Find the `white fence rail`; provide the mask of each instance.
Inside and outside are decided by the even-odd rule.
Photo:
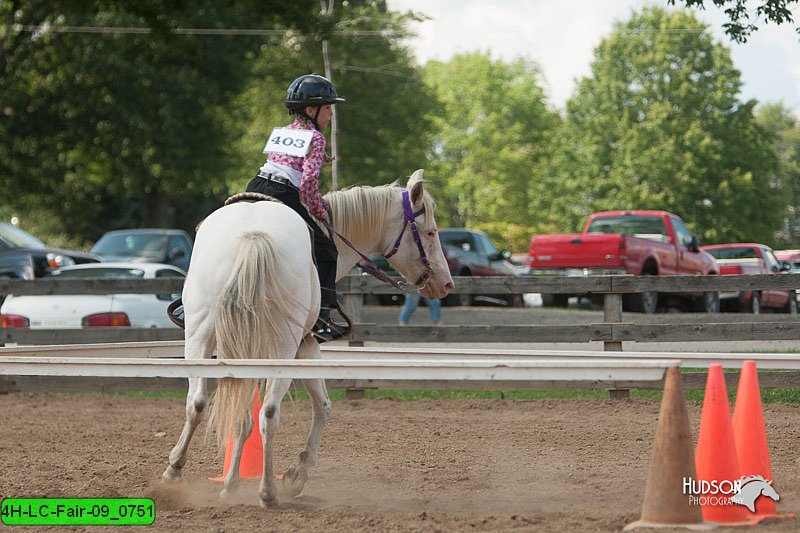
[[[667,359],[680,361],[685,367],[706,368],[712,364],[720,364],[727,368],[740,368],[744,360],[756,360],[759,369],[800,370],[800,353],[741,353],[719,352],[666,352],[567,350],[483,349],[426,347],[422,348],[388,347],[357,347],[330,345],[322,345],[321,350],[324,359],[369,359],[424,360],[428,359],[443,360],[537,360],[596,359],[630,361]],[[154,341],[147,342],[80,344],[45,346],[0,347],[0,363],[10,357],[41,358],[144,358],[149,359],[172,358],[184,358],[184,341]]]
[[[228,376],[247,377],[279,376],[284,377],[326,377],[330,388],[346,388],[350,394],[369,389],[458,390],[610,390],[613,397],[625,397],[630,389],[658,390],[662,387],[646,365],[662,367],[665,361],[699,369],[718,363],[729,369],[739,369],[744,360],[756,360],[762,388],[800,387],[800,355],[787,353],[744,353],[614,352],[603,351],[487,349],[322,346],[323,361],[299,362],[300,368],[280,366],[295,363],[284,361],[183,361],[183,340],[133,343],[12,347],[0,348],[0,392],[55,390],[65,391],[114,390],[186,390],[185,376],[212,377]],[[705,371],[683,373],[684,389],[702,389],[705,385]],[[607,363],[612,369],[629,368],[632,373],[602,370]],[[164,378],[145,381],[128,379],[122,376]],[[726,375],[732,385],[739,374],[734,370]],[[138,366],[125,366],[132,359]]]
[[[423,360],[359,359],[297,360],[188,360],[116,358],[18,357],[9,356],[0,359],[0,375],[66,376],[79,377],[176,378],[184,377],[205,378],[227,378],[357,379],[489,381],[528,380],[586,381],[645,380],[657,381],[662,379],[666,368],[680,365],[680,361],[663,359],[630,361],[590,359],[570,360],[517,360],[506,359],[478,360],[428,359]]]
[[[756,360],[759,369],[768,370],[800,370],[800,354],[790,353],[730,353],[698,352],[694,353],[678,352],[621,352],[578,350],[531,350],[505,349],[501,351],[486,349],[409,348],[389,347],[385,348],[343,347],[330,346],[321,348],[325,358],[346,358],[363,357],[390,358],[410,360],[434,357],[438,359],[481,359],[490,360],[498,358],[513,360],[531,359],[588,360],[598,359],[628,361],[670,359],[679,360],[683,366],[694,368],[707,368],[712,364],[720,364],[726,368],[740,368],[745,360]]]

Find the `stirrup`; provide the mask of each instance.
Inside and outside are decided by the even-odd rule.
[[[349,317],[344,313],[338,305],[331,309],[336,309],[345,320],[347,324],[338,323],[330,319],[329,313],[321,313],[310,333],[314,336],[319,343],[337,340],[348,336],[352,333],[353,325]],[[326,317],[322,316],[325,314],[329,315]]]
[[[182,301],[182,298],[178,298],[171,303],[167,308],[167,315],[170,320],[175,324],[182,329],[185,329],[185,314]]]

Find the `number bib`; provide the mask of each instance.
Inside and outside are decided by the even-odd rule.
[[[279,153],[297,157],[303,157],[308,153],[313,136],[313,131],[310,130],[275,127],[272,132],[263,150],[264,153]]]

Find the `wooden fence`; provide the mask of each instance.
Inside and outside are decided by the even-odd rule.
[[[511,277],[457,277],[455,293],[484,294],[520,294],[529,293],[586,294],[603,296],[604,321],[595,324],[460,326],[441,326],[437,327],[407,326],[403,328],[371,324],[363,316],[363,294],[387,294],[395,290],[372,278],[364,276],[352,276],[342,280],[339,286],[348,313],[359,326],[352,336],[352,341],[414,342],[538,342],[553,343],[603,341],[605,349],[620,351],[622,341],[657,342],[738,341],[751,340],[800,340],[800,321],[796,315],[785,315],[785,319],[767,321],[755,316],[749,321],[731,320],[724,314],[691,315],[686,322],[644,324],[623,320],[622,299],[623,294],[655,291],[668,293],[775,289],[800,290],[800,275],[777,275],[693,276],[598,276],[576,277],[525,276]],[[642,316],[636,313],[626,313],[626,318]]]
[[[771,289],[800,290],[800,275],[781,275],[693,276],[608,276],[562,277],[529,276],[507,277],[457,277],[455,293],[517,294],[538,293],[601,295],[604,301],[604,321],[592,324],[530,325],[485,325],[409,326],[402,328],[371,323],[363,311],[363,295],[368,294],[386,294],[397,292],[394,288],[367,276],[349,276],[340,281],[337,287],[349,315],[357,325],[350,340],[353,344],[368,341],[395,342],[479,342],[560,343],[603,342],[606,350],[621,350],[621,342],[679,342],[767,340],[800,340],[800,319],[795,315],[773,316],[769,321],[757,316],[743,321],[741,316],[727,314],[687,315],[686,321],[663,323],[636,323],[637,313],[622,313],[622,294],[648,291],[675,292],[732,291]],[[150,280],[80,279],[45,279],[35,280],[0,280],[0,294],[30,295],[135,293],[146,294],[181,292],[182,280],[173,278]],[[176,340],[183,339],[182,331],[175,328],[105,328],[49,329],[0,328],[0,344],[10,343],[44,345],[77,343]]]
[[[637,313],[622,313],[622,298],[624,294],[651,291],[672,292],[740,291],[769,289],[800,290],[800,275],[780,275],[698,276],[598,276],[576,277],[524,276],[512,277],[456,277],[456,294],[514,294],[537,293],[599,295],[603,300],[603,321],[591,324],[529,325],[480,325],[412,326],[400,327],[371,323],[364,311],[364,294],[388,294],[396,292],[394,288],[367,276],[349,276],[340,281],[337,287],[348,313],[357,325],[349,344],[358,347],[367,341],[388,342],[578,343],[596,341],[602,342],[606,351],[622,351],[622,342],[679,342],[777,340],[800,340],[800,318],[796,315],[771,316],[769,320],[756,316],[749,317],[727,314],[686,315],[686,320],[675,322],[673,314],[669,323],[637,323]],[[81,343],[182,340],[183,332],[176,328],[136,329],[132,328],[35,329],[15,328],[0,328],[0,344],[53,345]],[[37,280],[0,280],[0,294],[94,294],[129,293],[148,294],[181,292],[182,280],[41,279]],[[800,376],[795,370],[762,380],[762,386],[800,387]]]

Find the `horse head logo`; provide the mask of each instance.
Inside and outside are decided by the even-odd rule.
[[[755,512],[755,501],[761,495],[769,497],[776,501],[781,498],[772,486],[772,481],[765,480],[761,475],[754,476],[742,477],[740,480],[740,491],[730,500],[735,503],[746,506],[751,512]]]

